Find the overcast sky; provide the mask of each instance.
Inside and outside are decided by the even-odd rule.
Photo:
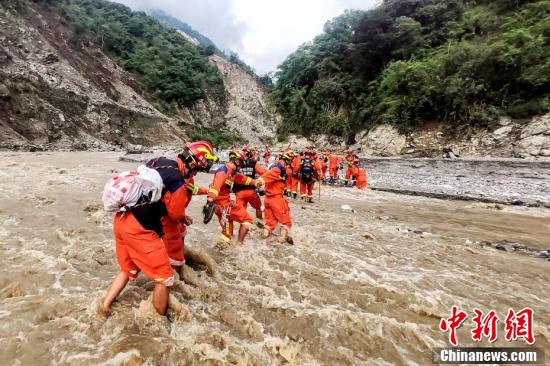
[[[322,32],[322,27],[325,22],[339,15],[346,9],[368,9],[381,0],[187,0],[115,0],[137,10],[146,10],[158,8],[172,16],[186,22],[192,27],[208,37],[222,49],[236,51],[243,60],[250,65],[260,74],[275,70],[282,61],[301,44],[310,40],[316,35]]]

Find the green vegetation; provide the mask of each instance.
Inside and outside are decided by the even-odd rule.
[[[250,75],[254,77],[258,77],[257,76],[253,68],[247,64],[239,57],[237,53],[233,52],[231,52],[228,58],[230,62],[239,66],[243,70]]]
[[[196,40],[205,49],[209,49],[212,53],[223,54],[217,47],[212,40],[202,34],[194,29],[186,23],[170,16],[163,11],[158,9],[150,11],[151,16],[156,19],[162,24],[179,30],[185,33]]]
[[[488,125],[505,113],[514,117],[526,117],[550,111],[550,1],[501,0],[386,0],[378,7],[368,11],[348,11],[325,25],[324,32],[309,43],[303,45],[280,65],[276,77],[276,84],[271,94],[272,102],[283,116],[285,121],[278,131],[281,136],[290,133],[310,134],[316,132],[345,136],[352,140],[356,131],[386,122],[405,127],[432,120],[444,121],[451,127],[465,124]]]
[[[218,148],[228,148],[234,145],[241,145],[246,142],[240,135],[235,132],[223,128],[219,129],[210,128],[199,126],[193,125],[189,125],[184,127],[187,134],[191,140],[205,140],[210,142],[214,146]]]
[[[189,106],[205,96],[204,92],[207,88],[213,91],[216,96],[223,98],[223,82],[215,66],[211,65],[199,49],[176,30],[168,28],[142,12],[135,12],[123,5],[102,0],[66,0],[59,10],[63,21],[74,29],[71,41],[76,47],[90,41],[96,44],[127,70],[135,74],[143,83],[162,109],[166,112],[174,112],[177,106]]]

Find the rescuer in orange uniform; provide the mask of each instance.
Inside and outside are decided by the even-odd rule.
[[[157,170],[164,184],[163,194],[160,200],[155,202],[149,202],[147,198],[142,197],[135,206],[129,207],[127,211],[117,213],[114,219],[114,232],[116,244],[116,254],[120,270],[108,289],[98,311],[103,314],[108,314],[112,303],[124,288],[129,280],[137,278],[137,274],[142,271],[155,282],[152,298],[153,305],[159,314],[164,315],[168,306],[169,288],[173,283],[174,279],[173,272],[165,244],[161,238],[163,233],[162,217],[166,216],[175,221],[181,221],[186,219],[185,208],[191,199],[191,195],[188,190],[185,181],[193,176],[199,171],[207,171],[217,159],[210,144],[204,141],[187,144],[174,161],[163,157],[151,161],[146,164],[149,168]]]
[[[331,180],[332,183],[336,183],[338,179],[338,171],[342,160],[340,157],[333,153],[331,153],[328,158],[329,162],[329,172]]]
[[[288,151],[291,151],[291,161],[290,165],[291,169],[291,175],[286,179],[290,179],[290,191],[293,198],[297,200],[298,192],[298,187],[300,180],[300,176],[299,178],[301,163],[301,158],[300,154],[294,153],[289,147]]]
[[[360,163],[358,157],[354,162],[354,164],[356,168],[355,174],[356,186],[358,189],[365,190],[367,187],[368,177],[366,169],[360,166]]]
[[[299,172],[300,180],[300,191],[301,201],[312,203],[313,201],[313,191],[314,181],[316,173],[315,168],[315,163],[313,157],[313,151],[309,149],[304,151],[303,155],[301,159],[301,163]]]
[[[316,170],[319,182],[323,182],[324,181],[327,169],[327,164],[325,159],[323,155],[319,155],[316,161],[316,165],[315,170]]]
[[[265,219],[266,225],[263,232],[263,237],[266,238],[275,230],[277,224],[281,225],[281,236],[288,244],[293,244],[293,239],[290,237],[289,232],[292,226],[288,201],[284,198],[285,180],[287,179],[286,168],[292,158],[292,150],[286,148],[279,156],[279,158],[258,180],[259,185],[265,185],[265,198],[264,202],[265,210]]]
[[[347,150],[344,159],[345,163],[346,162],[347,166],[344,178],[344,185],[346,185],[347,186],[349,181],[353,176],[352,172],[354,171],[353,161],[355,155],[352,150]]]
[[[258,220],[263,220],[262,205],[261,199],[255,189],[255,186],[238,184],[236,182],[233,186],[233,191],[235,194],[237,204],[241,205],[246,209],[249,203],[256,211],[256,216]],[[256,179],[256,175],[260,176],[265,173],[266,169],[256,159],[255,149],[249,146],[245,146],[242,150],[246,157],[243,165],[238,168],[238,172],[252,179]]]
[[[360,160],[356,154],[352,154],[352,156],[347,159],[348,163],[346,174],[349,174],[349,176],[345,183],[346,187],[349,183],[352,187],[355,183],[356,176],[358,171],[358,168]],[[351,178],[351,183],[350,181]]]
[[[173,220],[168,216],[164,216],[161,220],[164,234],[162,238],[167,250],[170,262],[175,271],[179,272],[181,267],[185,263],[184,254],[184,241],[187,231],[186,227],[193,223],[193,219],[189,216],[186,215],[183,220]],[[208,189],[195,184],[193,176],[185,180],[186,187],[189,195],[205,195],[208,193]],[[186,209],[191,202],[190,198],[186,203],[185,207]]]
[[[233,223],[236,222],[240,223],[238,235],[237,244],[244,245],[245,238],[253,221],[246,209],[241,202],[234,202],[230,200],[230,194],[234,184],[238,184],[256,186],[256,181],[251,178],[237,172],[237,170],[244,162],[246,158],[242,151],[234,150],[229,153],[230,161],[221,166],[216,172],[208,193],[207,205],[215,204],[215,212],[222,228],[222,232],[220,239],[226,243],[230,243],[233,235]]]
[[[268,145],[266,145],[265,150],[263,155],[264,161],[264,162],[266,165],[266,167],[269,163],[270,157],[271,157],[271,153]]]
[[[322,167],[322,175],[323,181],[325,180],[327,171],[328,169],[328,164],[330,153],[331,152],[325,151],[322,155],[324,164]]]
[[[285,175],[286,179],[285,183],[284,194],[285,195],[289,197],[292,197],[292,182],[293,184],[292,175],[292,168],[290,164],[287,164],[285,169],[286,169]]]

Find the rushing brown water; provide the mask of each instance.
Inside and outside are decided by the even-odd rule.
[[[482,247],[476,241],[510,239],[537,249],[550,248],[550,209],[508,207],[396,195],[387,193],[323,187],[321,202],[305,206],[293,204],[295,246],[280,245],[274,240],[262,241],[256,228],[248,238],[246,250],[215,248],[214,239],[218,233],[217,223],[201,224],[200,210],[205,198],[198,198],[189,208],[197,223],[190,227],[187,242],[193,249],[205,251],[218,262],[220,275],[212,276],[199,266],[187,269],[184,282],[176,281],[168,319],[156,315],[149,304],[150,283],[141,277],[119,297],[108,320],[96,315],[96,304],[117,271],[110,215],[101,209],[101,188],[112,172],[133,168],[136,164],[118,162],[118,153],[1,153],[0,166],[0,365],[93,364],[116,365],[225,365],[431,365],[431,348],[448,345],[448,335],[438,330],[440,317],[448,316],[454,303],[471,315],[473,307],[496,311],[502,322],[509,307],[518,310],[528,305],[534,309],[536,346],[548,349],[550,338],[550,296],[548,291],[550,261],[529,256]],[[471,316],[457,334],[462,346],[473,345],[470,335]],[[508,345],[501,329],[496,345]],[[212,176],[203,175],[199,180],[206,185]],[[340,209],[342,204],[349,204],[354,211]],[[518,341],[513,346],[526,345]]]

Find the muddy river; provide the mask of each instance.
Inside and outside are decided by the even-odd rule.
[[[203,226],[200,213],[205,198],[199,198],[190,205],[190,213],[197,221],[188,230],[187,245],[216,259],[219,272],[211,274],[198,264],[185,270],[184,281],[175,282],[168,318],[157,316],[150,304],[151,283],[142,277],[127,288],[113,307],[112,315],[106,319],[96,314],[97,303],[118,269],[115,258],[111,215],[101,209],[100,193],[111,173],[135,167],[135,163],[119,161],[120,153],[0,153],[0,365],[367,365],[431,365],[431,349],[448,345],[448,335],[437,328],[441,317],[449,317],[452,304],[471,314],[473,308],[497,311],[502,323],[509,308],[519,310],[529,305],[535,311],[534,332],[537,347],[549,349],[550,336],[550,261],[525,253],[500,250],[482,244],[507,240],[535,250],[550,249],[550,209],[443,200],[375,191],[359,192],[351,188],[324,187],[314,205],[292,204],[295,246],[279,245],[274,239],[260,240],[258,228],[251,231],[245,250],[215,246],[218,228],[215,222]],[[461,346],[475,345],[490,346],[486,340],[480,343],[471,341],[471,316],[457,333]],[[525,346],[524,341],[505,342],[502,327],[496,345]],[[198,180],[206,185],[212,176],[202,175]]]

